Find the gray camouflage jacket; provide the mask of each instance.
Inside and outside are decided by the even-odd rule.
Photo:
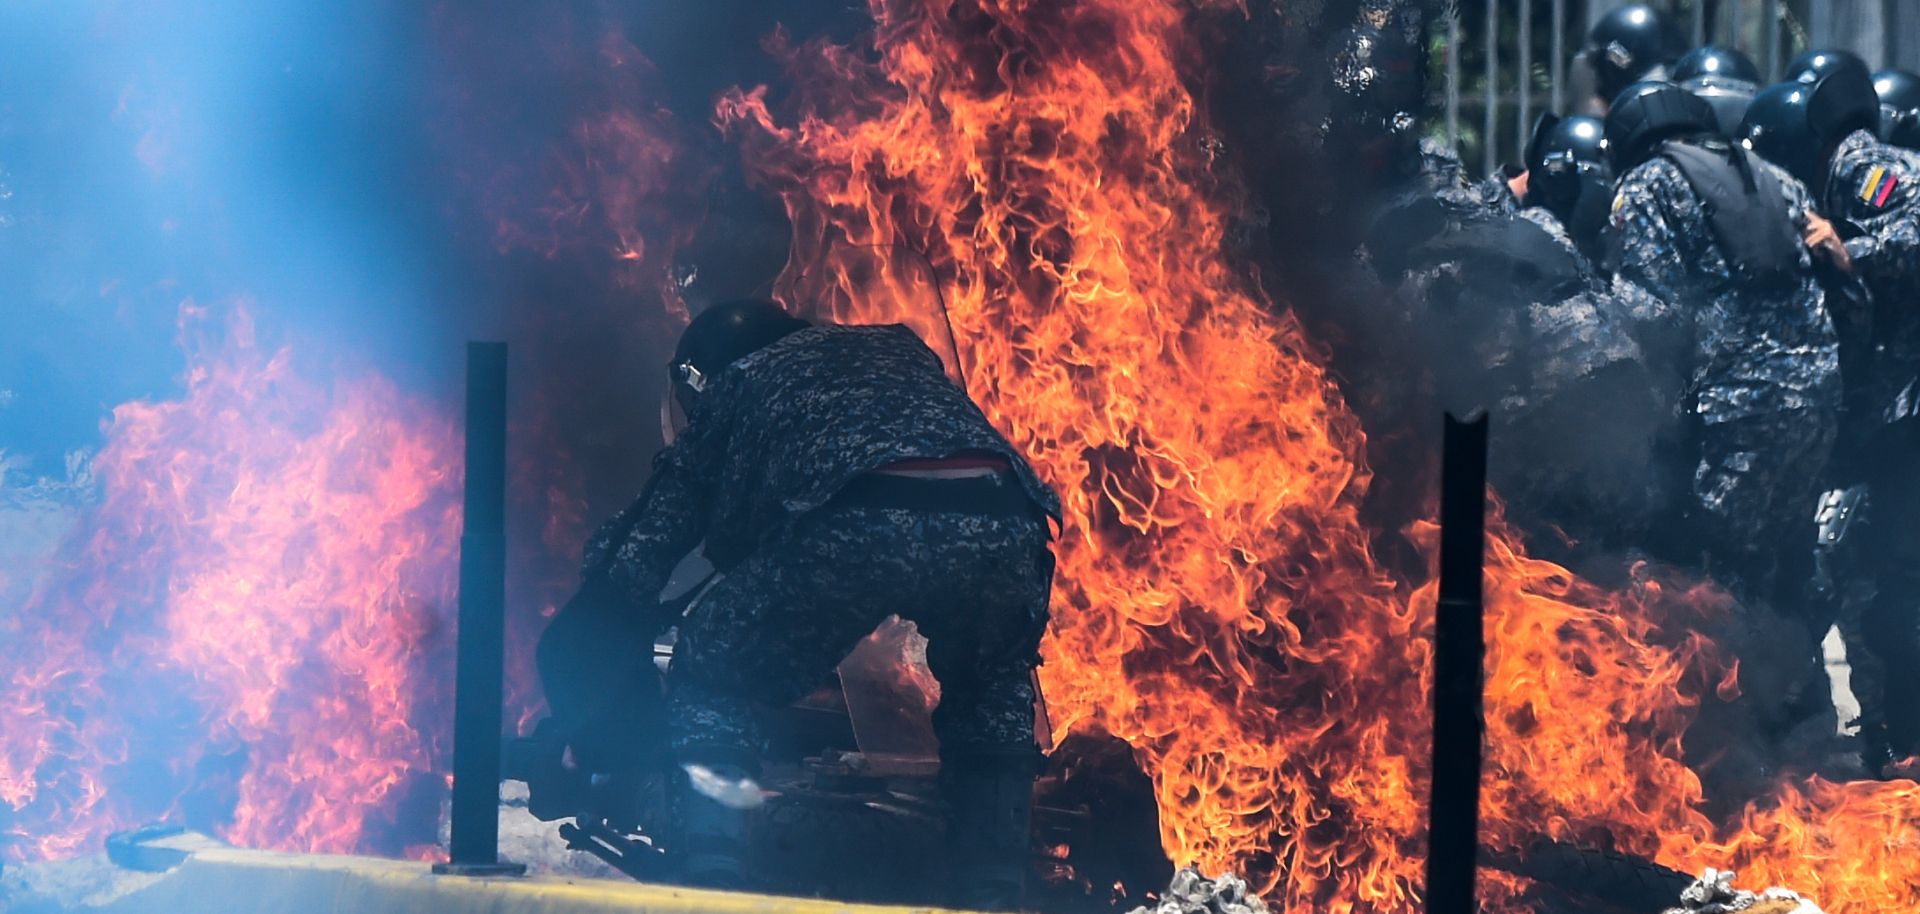
[[[1831,219],[1849,223],[1863,233],[1846,241],[1858,277],[1865,283],[1873,301],[1872,407],[1884,422],[1920,413],[1914,381],[1920,370],[1920,296],[1914,285],[1920,278],[1920,153],[1885,144],[1868,131],[1857,131],[1841,143],[1832,159],[1821,212]]]
[[[963,452],[989,452],[1008,459],[1033,502],[1057,521],[1062,514],[1058,497],[961,389],[948,378],[938,357],[909,329],[903,326],[825,326],[804,329],[736,362],[712,377],[689,419],[687,431],[655,457],[651,480],[635,502],[600,528],[588,543],[584,563],[589,573],[603,568],[637,608],[650,609],[676,563],[702,541],[714,565],[724,570],[782,534],[797,517],[822,506],[855,477],[900,460],[941,458]]]
[[[1649,358],[1664,359],[1669,349],[1677,362],[1688,366],[1688,396],[1699,419],[1709,424],[1778,416],[1798,410],[1832,411],[1839,407],[1838,336],[1825,308],[1824,294],[1804,250],[1796,281],[1779,290],[1762,295],[1741,286],[1714,236],[1700,199],[1675,163],[1658,156],[1628,172],[1617,184],[1611,225],[1618,251],[1617,276],[1647,291],[1667,306],[1661,325],[1640,340]],[[1790,212],[1807,212],[1813,205],[1804,186],[1782,170],[1751,156],[1753,166],[1770,170],[1788,197],[1779,204]]]

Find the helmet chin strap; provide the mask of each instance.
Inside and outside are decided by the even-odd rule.
[[[704,374],[690,362],[680,362],[672,366],[672,373],[675,380],[697,393],[705,392],[707,385],[707,380]]]
[[[677,431],[674,426],[673,415],[673,392],[670,385],[661,398],[660,415],[660,420],[663,443],[668,446],[672,445],[677,436]]]

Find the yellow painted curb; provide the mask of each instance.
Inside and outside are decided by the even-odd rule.
[[[596,914],[600,912],[649,912],[653,914],[927,914],[937,909],[842,903],[825,900],[697,890],[620,881],[550,877],[470,877],[432,874],[429,864],[359,857],[291,854],[200,845],[180,864],[149,883],[102,904],[69,909],[96,914],[401,914]]]

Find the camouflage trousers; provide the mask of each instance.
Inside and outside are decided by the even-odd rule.
[[[782,541],[762,547],[704,594],[684,622],[669,677],[668,731],[676,752],[758,753],[764,741],[759,714],[795,701],[822,683],[857,644],[891,614],[914,622],[928,641],[927,659],[943,695],[932,720],[944,753],[1033,746],[1035,700],[1031,675],[1046,625],[1052,570],[1050,534],[1044,518],[953,513],[893,508],[830,505],[802,517]]]
[[[1821,642],[1832,618],[1810,592],[1818,527],[1814,519],[1836,433],[1837,414],[1810,408],[1702,424],[1693,482],[1692,523],[1683,526],[1706,571],[1741,603],[1739,688],[1736,713],[1747,714],[1775,740],[1809,717],[1831,715],[1833,708],[1825,683]]]
[[[1692,479],[1693,546],[1705,553],[1707,570],[1746,599],[1767,599],[1783,578],[1806,575],[1815,535],[1813,518],[1835,437],[1837,418],[1833,412],[1809,409],[1775,415],[1702,423],[1699,436],[1699,457]]]
[[[1884,740],[1893,757],[1920,754],[1920,476],[1915,473],[1916,455],[1920,455],[1920,419],[1909,419],[1883,431],[1869,445],[1873,452],[1864,463],[1870,491],[1864,521],[1848,538],[1859,540],[1861,566],[1855,570],[1866,578],[1868,595],[1841,622],[1852,674],[1851,685],[1861,704],[1863,737]]]

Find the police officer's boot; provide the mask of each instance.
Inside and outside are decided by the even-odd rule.
[[[748,855],[755,821],[763,798],[758,788],[759,760],[754,754],[731,748],[701,747],[676,752],[677,769],[673,778],[673,809],[678,834],[673,846],[684,885],[718,889],[743,889],[749,887]]]
[[[1024,904],[1026,875],[1031,859],[1031,825],[1034,783],[1042,760],[1038,751],[1029,746],[1010,749],[973,750],[942,754],[941,789],[949,806],[948,841],[953,883],[948,903],[960,909],[982,911],[1015,911]]]

